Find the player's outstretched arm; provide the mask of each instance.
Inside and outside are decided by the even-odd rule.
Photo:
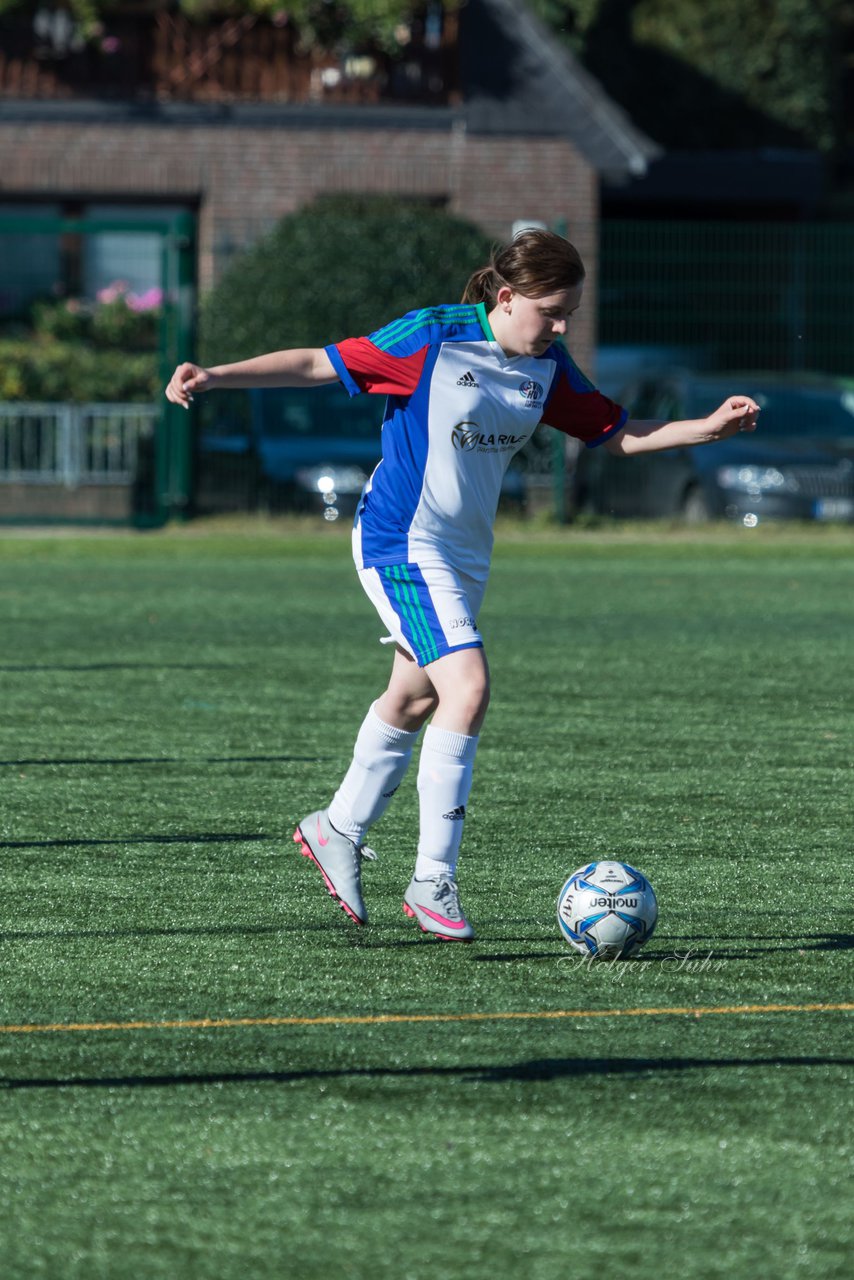
[[[301,387],[321,385],[339,380],[338,376],[324,348],[307,348],[274,352],[238,362],[207,368],[188,362],[178,365],[167,386],[165,394],[168,400],[187,409],[195,393],[217,389],[271,387]]]
[[[741,431],[750,432],[756,430],[760,408],[750,397],[736,395],[730,397],[707,418],[668,422],[630,419],[622,430],[605,443],[605,447],[614,454],[623,456],[672,448],[704,444],[724,439]]]

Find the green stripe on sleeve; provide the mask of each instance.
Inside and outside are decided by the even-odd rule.
[[[466,322],[475,320],[475,308],[468,304],[460,304],[456,306],[441,307],[421,310],[412,317],[406,317],[391,323],[378,333],[379,340],[375,344],[382,350],[386,350],[422,329],[428,327],[432,317],[440,323]]]

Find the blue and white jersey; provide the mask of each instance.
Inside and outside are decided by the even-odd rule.
[[[493,528],[503,476],[513,456],[525,445],[541,421],[594,447],[624,427],[627,413],[596,390],[557,343],[540,356],[507,356],[493,335],[484,304],[462,304],[415,311],[364,338],[348,339],[325,348],[343,384],[351,395],[368,392],[388,395],[382,430],[382,459],[365,488],[356,517],[354,551],[359,569],[405,563],[448,564],[478,580],[487,577],[493,542]]]

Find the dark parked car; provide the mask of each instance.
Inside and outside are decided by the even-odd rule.
[[[616,396],[633,418],[677,420],[704,417],[733,393],[752,395],[762,408],[758,430],[698,448],[669,450],[625,459],[613,456],[603,448],[583,452],[578,474],[579,508],[614,516],[679,517],[691,522],[725,517],[751,526],[771,518],[854,521],[854,381],[798,375],[735,373],[722,375],[680,374],[664,377],[642,376]]]
[[[272,511],[316,511],[329,521],[354,514],[363,485],[381,458],[382,397],[364,395],[351,398],[339,383],[304,389],[261,389],[249,391],[222,391],[199,399],[199,426],[196,451],[197,503],[202,510],[253,509],[259,506]],[[524,501],[523,474],[512,468],[506,475],[502,494],[503,500],[516,506]]]
[[[381,403],[374,397],[350,397],[338,383],[309,389],[266,389],[220,392],[200,399],[196,458],[199,506],[210,509],[263,507],[275,511],[318,511],[329,521],[354,512],[363,485],[380,458]]]

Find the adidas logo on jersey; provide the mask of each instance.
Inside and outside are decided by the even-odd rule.
[[[443,818],[453,821],[460,821],[464,820],[466,813],[465,806],[461,805],[452,810],[443,814]]]
[[[462,377],[458,379],[456,385],[459,386],[471,388],[479,388],[479,384],[474,374],[469,369]]]

